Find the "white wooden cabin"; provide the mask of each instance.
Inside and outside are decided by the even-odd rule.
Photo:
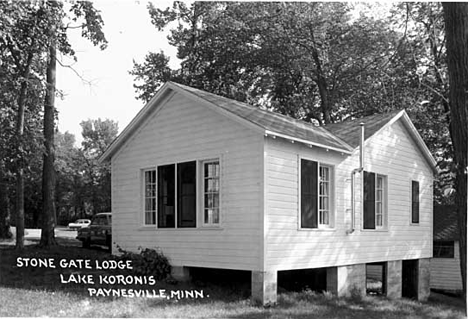
[[[376,115],[352,121],[320,127],[169,81],[140,112],[103,155],[101,161],[111,161],[112,173],[113,242],[126,250],[135,250],[139,247],[160,248],[180,275],[186,275],[191,267],[200,267],[245,270],[252,271],[252,297],[264,303],[276,302],[278,271],[298,269],[327,268],[327,289],[340,295],[346,295],[355,290],[365,293],[365,265],[379,261],[386,264],[386,295],[426,298],[429,291],[429,261],[432,256],[432,187],[435,162],[405,111]]]
[[[455,293],[460,293],[463,291],[460,264],[459,237],[457,215],[455,207],[451,206],[434,206],[434,229],[433,258],[431,262],[431,287],[432,289]]]

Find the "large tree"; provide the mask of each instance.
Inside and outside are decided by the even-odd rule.
[[[23,248],[24,232],[24,191],[25,187],[24,178],[27,167],[27,145],[43,139],[28,139],[30,129],[27,121],[30,114],[41,114],[33,108],[38,105],[44,105],[44,146],[43,209],[41,245],[46,246],[53,244],[53,231],[55,220],[54,197],[54,143],[53,139],[55,127],[54,119],[55,115],[54,99],[56,94],[55,71],[57,58],[55,53],[60,51],[63,55],[74,56],[74,52],[67,38],[67,29],[77,27],[82,29],[82,36],[104,49],[106,42],[102,29],[103,22],[99,13],[93,6],[91,2],[83,1],[77,1],[68,6],[68,14],[62,2],[48,0],[31,2],[23,1],[14,2],[8,1],[0,1],[0,53],[2,57],[2,76],[6,83],[12,83],[10,92],[13,103],[8,108],[15,110],[15,116],[8,119],[9,122],[15,122],[15,134],[9,138],[9,142],[14,142],[15,148],[11,158],[15,163],[15,173],[16,187],[15,191],[16,205],[17,249]],[[1,166],[5,166],[4,158]]]
[[[395,78],[396,82],[401,84],[396,94],[403,97],[402,101],[423,138],[437,162],[439,173],[435,184],[434,193],[436,202],[440,204],[453,204],[453,197],[450,190],[454,187],[453,149],[449,131],[450,115],[448,91],[448,83],[445,28],[441,3],[433,2],[423,2],[419,3],[400,3],[394,7],[392,18],[397,26],[403,32],[399,44],[399,53],[398,58],[400,66]]]
[[[462,274],[463,291],[466,298],[466,243],[467,201],[467,182],[468,166],[467,155],[468,151],[467,146],[468,136],[467,132],[468,128],[468,18],[468,3],[452,3],[444,2],[443,4],[446,29],[448,69],[450,86],[449,91],[450,121],[450,133],[453,144],[456,179],[455,187],[456,191],[456,200],[459,226],[460,248],[460,263]]]
[[[46,94],[44,106],[44,143],[43,180],[42,195],[43,193],[43,204],[42,227],[40,245],[45,247],[56,244],[54,236],[54,230],[56,222],[55,197],[55,184],[56,186],[54,165],[55,157],[54,147],[55,117],[55,105],[56,83],[57,50],[68,55],[74,55],[74,51],[72,50],[67,38],[67,29],[70,27],[65,20],[70,19],[64,12],[62,3],[55,1],[47,1],[45,5],[49,11],[50,32],[48,46],[48,62],[46,70]],[[76,22],[79,18],[83,21],[81,25],[82,35],[87,38],[95,45],[101,45],[101,49],[105,48],[107,42],[102,31],[103,22],[99,13],[89,1],[78,1],[71,6],[70,11],[72,15],[71,19]]]
[[[42,64],[38,57],[43,50],[47,35],[43,28],[42,20],[45,13],[33,3],[25,2],[9,2],[1,1],[0,6],[0,25],[1,31],[0,46],[2,57],[2,81],[8,84],[4,88],[10,89],[9,93],[2,95],[7,98],[2,102],[2,108],[15,109],[15,117],[9,117],[8,121],[15,123],[14,135],[10,136],[6,145],[15,145],[10,154],[10,160],[14,162],[14,167],[16,186],[15,190],[16,198],[15,209],[17,233],[16,238],[16,249],[22,249],[24,240],[24,180],[28,151],[32,142],[29,128],[25,130],[25,123],[28,123],[28,118],[36,111],[35,107],[42,95],[41,90],[41,81],[40,72]]]
[[[176,1],[172,7],[162,10],[149,5],[149,11],[154,25],[160,30],[167,28],[175,21],[180,23],[170,31],[169,43],[178,49],[178,58],[182,60],[180,69],[174,70],[168,67],[169,59],[163,52],[149,53],[141,64],[135,62],[133,71],[138,98],[148,101],[165,81],[171,80],[279,112],[293,117],[320,124],[399,109],[406,109],[438,163],[440,174],[434,189],[436,201],[444,204],[453,202],[453,196],[445,196],[453,186],[453,155],[448,123],[448,99],[444,25],[441,3],[396,3],[387,15],[376,16],[357,13],[351,3],[286,3],[196,2],[190,5]],[[380,5],[368,5],[370,12],[376,12]]]

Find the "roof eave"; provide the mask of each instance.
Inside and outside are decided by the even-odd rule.
[[[404,120],[405,125],[406,125],[415,141],[419,147],[432,170],[434,174],[434,175],[438,175],[439,173],[436,160],[435,160],[427,146],[418,132],[416,128],[410,119],[407,113],[403,109],[402,114],[403,112],[402,117]]]
[[[313,146],[325,149],[326,150],[332,150],[340,153],[349,154],[347,155],[352,154],[352,150],[347,149],[343,148],[339,148],[331,146],[329,146],[303,139],[279,133],[269,130],[265,130],[265,135],[269,135],[278,137],[292,141],[297,142],[304,144],[308,146]]]

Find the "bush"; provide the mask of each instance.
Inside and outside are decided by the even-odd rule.
[[[140,275],[145,276],[152,275],[157,280],[162,280],[167,278],[171,273],[171,266],[167,257],[161,252],[154,249],[144,248],[139,247],[140,254],[123,250],[121,247],[117,247],[118,251],[122,254],[117,259],[124,260],[132,260],[133,271],[136,275]]]

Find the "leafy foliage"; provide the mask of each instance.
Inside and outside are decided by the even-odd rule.
[[[44,222],[43,233],[53,234],[55,215],[54,202],[54,140],[55,119],[54,100],[56,94],[54,77],[55,72],[56,50],[65,55],[74,56],[74,52],[67,38],[67,29],[78,23],[84,37],[104,49],[107,43],[102,30],[103,21],[98,11],[94,9],[92,3],[87,1],[77,1],[70,5],[57,1],[0,1],[0,97],[0,121],[2,125],[0,136],[0,164],[2,171],[0,184],[7,185],[3,189],[12,189],[12,183],[16,183],[15,213],[17,221],[17,247],[22,248],[24,216],[25,208],[34,213],[34,225],[39,219],[36,213],[42,205]],[[37,176],[36,165],[44,162],[42,179]],[[8,209],[0,208],[0,219],[8,220]],[[40,192],[42,187],[44,199],[36,199],[36,192]],[[44,139],[40,134],[44,122]],[[45,112],[40,108],[43,104]]]
[[[132,252],[127,251],[118,246],[118,251],[122,254],[118,257],[122,260],[131,260],[134,273],[137,275],[153,275],[156,280],[163,280],[167,278],[171,273],[171,266],[166,256],[160,251],[154,249],[146,248],[145,249],[139,248],[140,252],[139,254]]]
[[[148,9],[154,26],[159,30],[170,28],[169,43],[178,49],[177,57],[182,60],[180,69],[173,70],[168,67],[169,58],[163,52],[149,53],[142,64],[135,62],[131,73],[135,78],[135,86],[139,98],[147,102],[163,83],[170,80],[272,110],[319,125],[399,109],[406,109],[438,163],[441,174],[435,188],[435,197],[438,202],[451,203],[453,198],[447,195],[453,187],[452,160],[453,156],[448,125],[445,36],[440,3],[395,3],[387,14],[372,15],[382,4],[360,4],[361,11],[357,12],[353,3],[197,2],[190,4],[175,2],[172,7],[161,10],[149,4]]]
[[[57,173],[56,198],[58,221],[65,224],[77,218],[81,218],[101,212],[111,211],[111,174],[109,163],[99,164],[98,159],[118,134],[118,124],[112,120],[90,119],[81,123],[83,140],[81,148],[75,147],[75,137],[68,132],[56,134],[56,153],[57,157],[55,166]]]

